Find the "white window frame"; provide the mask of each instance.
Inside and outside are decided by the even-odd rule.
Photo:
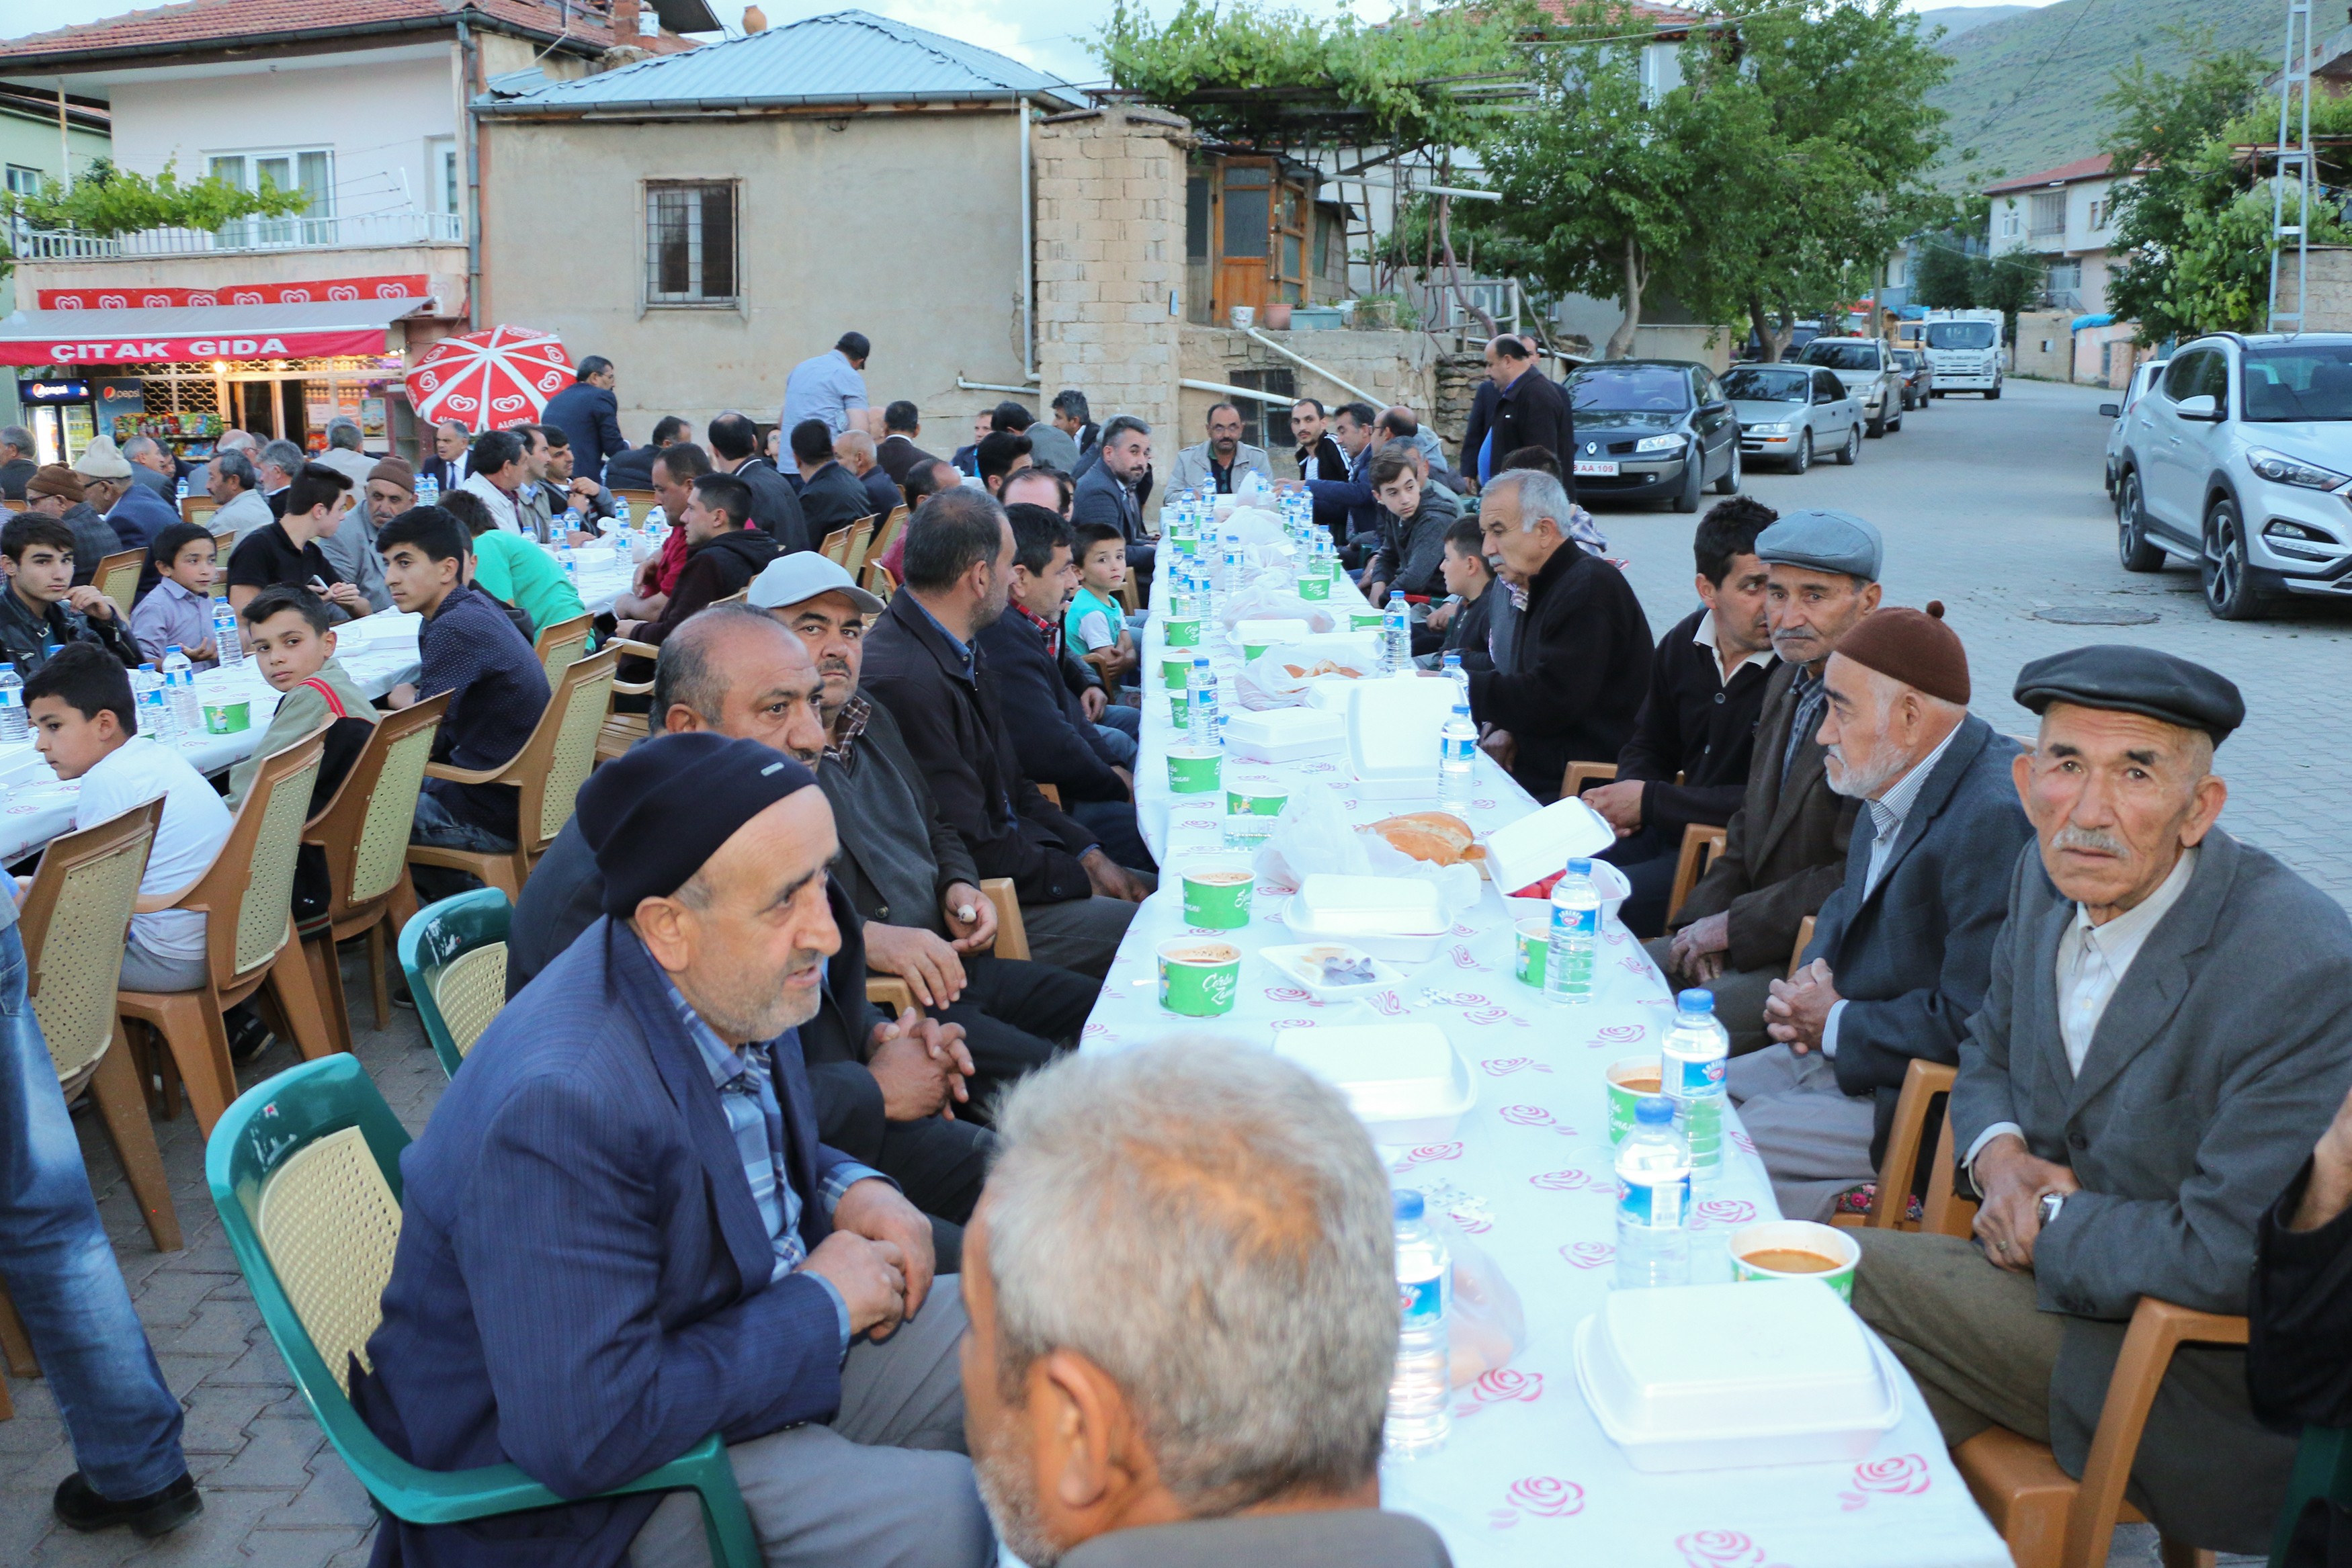
[[[742,181],[730,177],[674,176],[641,182],[641,236],[639,275],[641,310],[744,310]],[[655,255],[656,205],[662,193],[685,190],[706,191],[716,187],[727,190],[732,220],[730,272],[733,292],[722,297],[697,293],[669,294],[657,290],[657,265]],[[691,211],[688,221],[695,232],[690,239],[689,270],[700,275],[700,214],[698,203]]]

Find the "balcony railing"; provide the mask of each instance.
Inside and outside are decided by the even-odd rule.
[[[333,217],[257,218],[236,221],[211,232],[166,227],[112,237],[69,231],[21,231],[14,237],[19,260],[78,261],[149,258],[186,255],[214,255],[294,249],[350,248],[464,244],[464,222],[458,214],[407,211]]]

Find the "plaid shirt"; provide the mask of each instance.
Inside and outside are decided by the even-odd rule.
[[[838,737],[828,743],[824,751],[824,758],[846,767],[855,745],[867,726],[873,708],[871,702],[861,695],[854,695],[841,713]]]
[[[1019,614],[1037,630],[1045,639],[1049,656],[1058,663],[1060,657],[1062,631],[1060,626],[1035,614],[1016,600],[1010,600],[1007,607]]]
[[[703,1057],[743,1163],[744,1173],[758,1210],[772,1239],[775,1259],[771,1281],[795,1271],[806,1259],[806,1249],[798,1229],[803,1199],[783,1175],[786,1161],[782,1117],[773,1089],[769,1046],[757,1041],[734,1050],[719,1038],[664,973],[665,990],[677,1016]],[[832,1169],[817,1194],[829,1215],[852,1184],[864,1179],[889,1179],[862,1165],[848,1161]],[[850,1339],[850,1322],[845,1300],[830,1281],[815,1276],[835,1301],[845,1354]]]

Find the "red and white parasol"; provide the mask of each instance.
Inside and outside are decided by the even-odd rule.
[[[573,365],[557,335],[531,329],[501,325],[436,342],[405,375],[404,382],[417,418],[427,423],[454,420],[478,433],[538,421],[550,397],[574,380]]]

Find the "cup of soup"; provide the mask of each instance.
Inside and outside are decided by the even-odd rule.
[[[1166,1009],[1186,1017],[1213,1017],[1232,1011],[1237,994],[1240,948],[1230,942],[1190,937],[1161,942],[1157,952],[1160,1004]]]
[[[1249,865],[1237,862],[1215,861],[1185,869],[1181,874],[1184,921],[1190,927],[1214,929],[1238,929],[1248,925],[1255,875]]]
[[[1729,1247],[1735,1279],[1741,1281],[1808,1278],[1820,1279],[1850,1303],[1860,1250],[1850,1231],[1811,1222],[1784,1220],[1759,1223],[1743,1228],[1731,1236]]]
[[[1635,1105],[1640,1099],[1661,1094],[1662,1071],[1660,1056],[1654,1054],[1622,1058],[1605,1070],[1609,1136],[1612,1146],[1622,1142],[1633,1127]]]
[[[1222,751],[1203,746],[1180,746],[1172,747],[1165,754],[1171,792],[1178,794],[1200,794],[1216,792],[1221,787]]]

